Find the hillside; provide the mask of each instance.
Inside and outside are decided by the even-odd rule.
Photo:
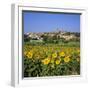
[[[47,41],[51,42],[55,41],[60,42],[60,41],[64,42],[75,41],[80,41],[80,33],[78,32],[68,32],[62,31],[58,31],[56,32],[50,32],[36,33],[31,32],[29,33],[25,33],[24,36],[24,40],[25,42],[33,40],[36,41]]]

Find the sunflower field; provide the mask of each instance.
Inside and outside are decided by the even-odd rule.
[[[72,46],[73,47],[62,46],[57,44],[53,45],[55,44],[52,44],[48,45],[24,45],[24,77],[37,77],[52,76],[58,76],[73,75],[80,75],[80,47],[76,47]]]

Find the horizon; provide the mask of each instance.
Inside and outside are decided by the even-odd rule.
[[[68,14],[64,13],[56,13],[42,12],[38,12],[34,11],[36,12],[31,11],[27,12],[29,11],[23,11],[23,21],[24,27],[23,25],[24,29],[24,33],[31,33],[29,32],[33,33],[37,33],[50,32],[54,32],[59,30],[60,31],[72,32],[76,32],[80,33],[80,14],[76,14],[66,13]]]
[[[50,33],[50,32],[24,32],[24,34],[27,34],[27,33]],[[80,32],[70,32],[70,33],[80,33]],[[60,32],[69,32],[69,31],[60,31]],[[51,31],[51,34],[53,32],[54,33],[54,32],[57,32],[57,31]],[[59,32],[59,31],[58,31]]]

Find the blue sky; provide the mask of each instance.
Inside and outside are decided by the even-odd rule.
[[[51,13],[45,12],[47,13],[43,12],[35,12],[29,11],[31,12],[27,11],[24,11],[23,13],[24,27],[24,33],[31,32],[49,32],[54,31],[58,29],[61,29],[63,31],[78,32],[80,32],[80,14],[71,14],[57,13]]]

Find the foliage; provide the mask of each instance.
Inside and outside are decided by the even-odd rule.
[[[24,47],[24,77],[36,77],[51,76],[67,75],[79,75],[80,73],[80,48],[78,47],[72,47],[62,46],[58,44],[53,45],[55,44],[39,45],[31,45],[25,44]]]

